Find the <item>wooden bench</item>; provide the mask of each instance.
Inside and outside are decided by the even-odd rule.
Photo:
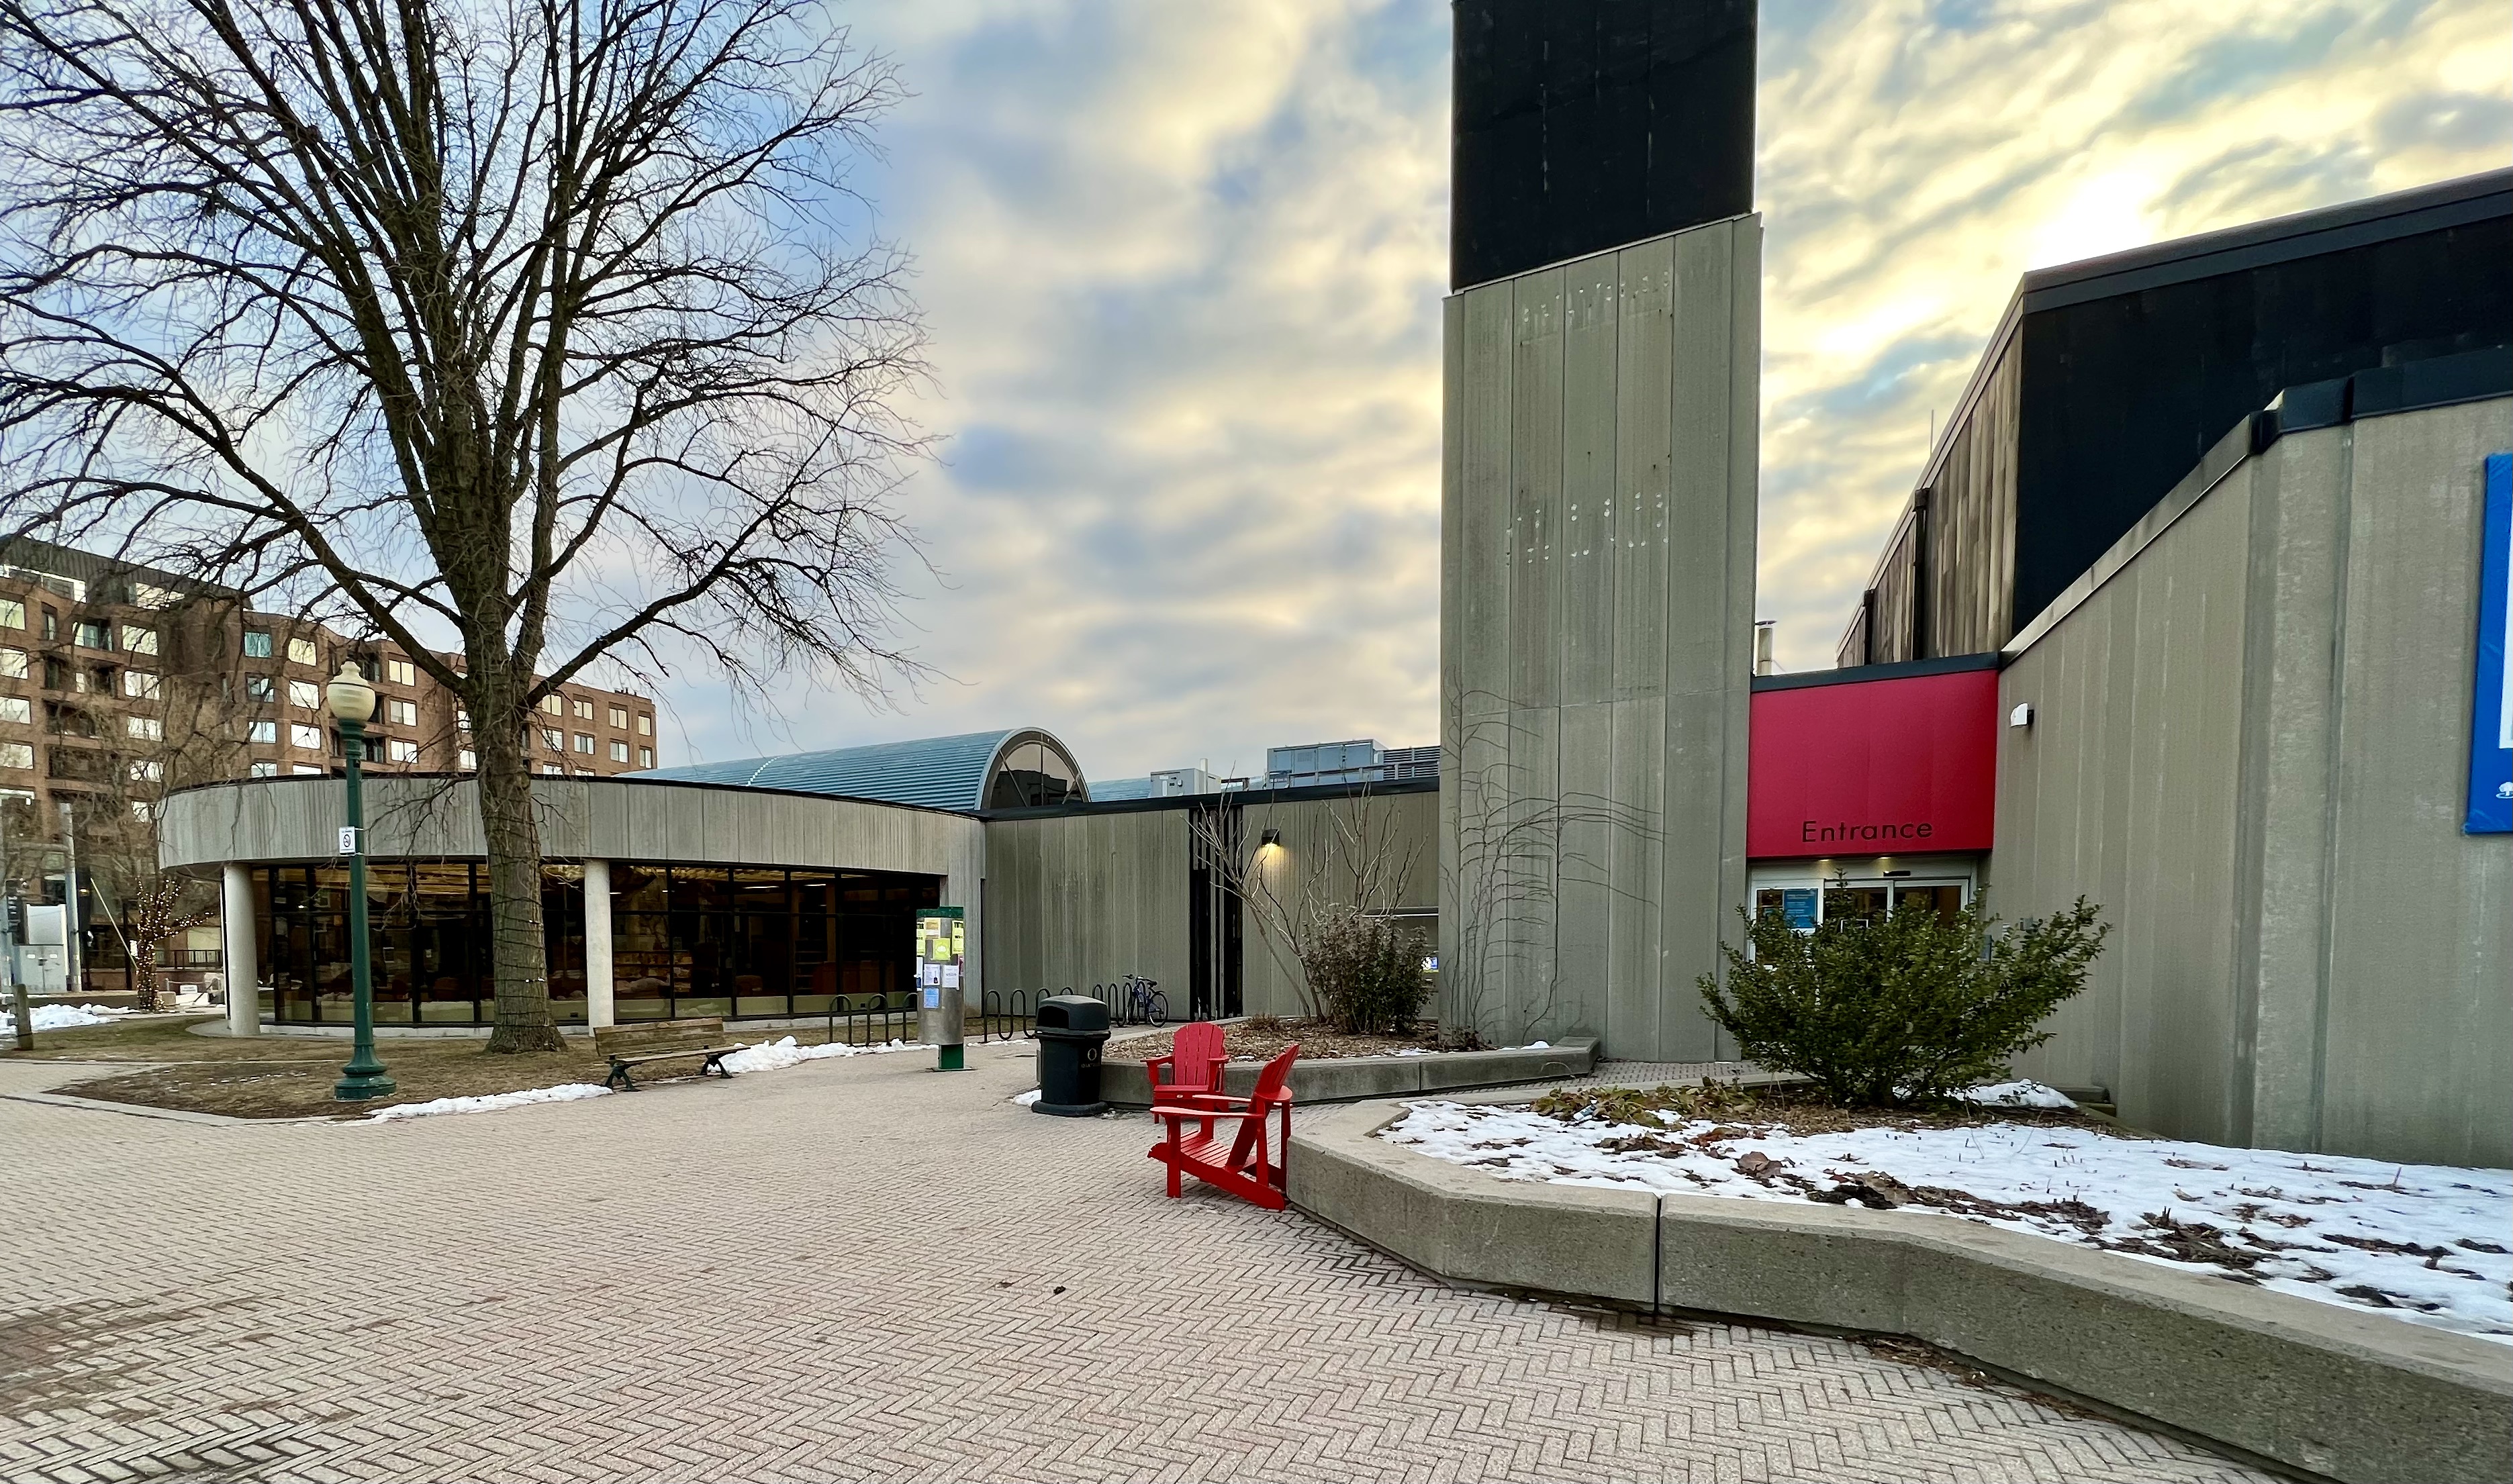
[[[650,1022],[597,1029],[594,1035],[596,1051],[609,1059],[611,1069],[605,1086],[635,1092],[632,1069],[649,1063],[690,1057],[703,1058],[699,1075],[711,1073],[728,1078],[733,1074],[722,1066],[722,1057],[745,1048],[745,1043],[725,1040],[720,1016]]]

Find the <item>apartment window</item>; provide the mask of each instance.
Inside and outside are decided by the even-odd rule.
[[[326,768],[316,764],[293,763],[290,770],[293,775],[307,776],[320,776],[326,773]],[[276,764],[269,764],[273,771],[276,772]]]
[[[538,703],[538,709],[549,715],[558,716],[563,714],[564,705],[562,697],[555,693],[544,696]]]
[[[273,637],[269,632],[247,630],[243,636],[243,652],[246,657],[268,658],[273,656]]]
[[[28,698],[16,696],[0,696],[0,722],[32,723],[31,702]]]
[[[456,713],[456,723],[459,730],[466,732],[471,729],[471,722],[467,710],[458,709]]]
[[[575,752],[591,757],[595,752],[596,737],[587,733],[575,733],[573,739]]]
[[[155,760],[141,760],[129,762],[129,776],[131,781],[150,783],[161,781],[163,774],[162,762]]]
[[[249,743],[261,744],[276,744],[278,737],[276,721],[261,720],[249,722],[247,729],[247,739]]]
[[[288,658],[293,663],[320,667],[320,656],[316,642],[310,638],[293,637],[288,642]]]
[[[23,630],[25,626],[25,608],[22,601],[12,599],[0,599],[0,627]]]
[[[402,685],[417,685],[416,664],[411,660],[387,658],[384,663],[385,678],[389,683]]]
[[[126,696],[144,699],[153,699],[159,696],[161,688],[159,676],[155,673],[139,671],[125,671],[123,675],[123,691]]]
[[[393,698],[386,702],[387,717],[391,724],[403,726],[415,726],[419,721],[416,703],[405,699]]]
[[[158,652],[158,632],[152,628],[129,625],[123,627],[124,649],[131,653],[153,654]]]
[[[134,583],[133,601],[136,605],[156,609],[163,609],[174,605],[180,597],[177,592],[144,583]]]
[[[76,646],[99,649],[111,649],[110,629],[108,623],[93,620],[79,620],[74,623],[73,642]]]
[[[0,768],[32,769],[35,763],[33,746],[25,743],[0,743]]]
[[[639,768],[652,768],[655,764],[655,757],[654,750],[650,747],[642,747],[637,748],[638,763]]]
[[[259,778],[276,776],[279,770],[276,762],[257,761],[250,763],[250,776]]]
[[[637,717],[636,729],[640,735],[652,735],[654,730],[653,718],[651,714],[641,714]]]
[[[324,710],[325,703],[321,687],[317,683],[291,679],[287,683],[288,705],[298,709],[315,711]]]
[[[149,741],[163,741],[163,722],[156,718],[140,717],[126,717],[126,733],[129,738]]]
[[[552,752],[564,752],[567,747],[563,733],[556,730],[544,729],[539,733],[545,749]]]
[[[48,642],[57,641],[60,636],[60,616],[57,611],[48,607],[43,610],[42,621],[42,631],[43,639]]]
[[[580,697],[572,698],[573,712],[577,719],[589,721],[595,716],[595,705],[591,700]]]
[[[386,743],[387,761],[400,763],[416,763],[419,758],[419,746],[415,740],[393,739]]]
[[[612,762],[624,763],[629,761],[629,746],[625,741],[614,740],[608,744],[608,754]]]
[[[29,656],[25,650],[15,648],[0,647],[0,678],[24,680],[29,678]]]
[[[83,668],[72,670],[66,667],[60,667],[60,678],[67,682],[67,686],[73,693],[84,694],[90,692],[92,685],[92,677],[90,672]],[[64,688],[62,684],[53,679],[54,671],[60,662],[47,658],[48,688]]]
[[[298,722],[290,725],[290,738],[292,746],[302,750],[321,751],[325,746],[324,732],[318,724]]]
[[[470,749],[460,749],[458,755],[458,766],[463,770],[475,770],[477,766],[476,753]]]
[[[566,769],[562,764],[545,762],[541,766],[541,770],[544,774],[553,775],[564,775]]]
[[[275,698],[277,683],[273,677],[262,675],[246,676],[245,683],[246,699],[256,703],[269,703]]]
[[[129,801],[129,810],[135,821],[147,822],[153,819],[155,810],[152,802],[141,800]]]
[[[609,725],[616,729],[625,729],[629,724],[629,714],[626,708],[616,705],[608,707],[607,720]]]

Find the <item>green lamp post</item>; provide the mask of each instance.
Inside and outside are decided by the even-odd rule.
[[[353,988],[354,1023],[353,1054],[334,1091],[337,1101],[365,1101],[393,1094],[397,1086],[375,1052],[373,994],[366,876],[361,766],[364,751],[364,725],[374,713],[377,693],[351,661],[345,661],[327,688],[328,705],[341,731],[346,767],[345,784],[346,826],[340,840],[341,851],[349,857],[348,914]]]

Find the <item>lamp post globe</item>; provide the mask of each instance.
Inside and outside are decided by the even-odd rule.
[[[373,715],[377,693],[352,661],[343,661],[339,672],[327,685],[327,701],[341,732],[345,764],[344,795],[346,827],[340,843],[348,859],[348,910],[353,994],[354,1052],[334,1091],[337,1101],[367,1101],[393,1094],[397,1086],[375,1052],[372,971],[365,862],[367,840],[363,822],[362,770],[365,723]]]

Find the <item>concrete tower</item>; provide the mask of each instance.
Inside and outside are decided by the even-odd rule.
[[[1755,10],[1751,0],[1456,0],[1452,290],[1444,320],[1442,964],[1446,1014],[1507,1040],[1592,1032],[1618,1057],[1707,1058],[1729,1050],[1700,1010],[1695,979],[1719,967],[1718,947],[1745,894],[1745,789],[1758,460],[1760,219],[1751,210]]]

